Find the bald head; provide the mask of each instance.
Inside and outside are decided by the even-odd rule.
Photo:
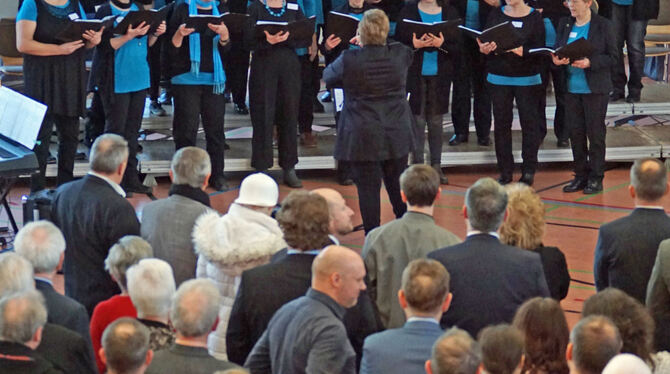
[[[91,148],[89,158],[90,168],[95,172],[106,174],[112,174],[118,171],[121,165],[126,162],[129,154],[127,141],[119,135],[108,133],[98,137]]]
[[[341,305],[347,308],[354,306],[356,303],[360,292],[366,288],[364,280],[365,274],[365,268],[362,259],[359,254],[345,247],[332,245],[326,248],[316,257],[312,265],[312,288],[328,295]]]
[[[340,235],[344,235],[350,233],[353,229],[353,224],[351,220],[354,213],[346,204],[346,202],[339,192],[330,188],[319,188],[311,191],[326,199],[328,205],[330,221],[329,224],[329,230],[331,234]]]
[[[667,178],[667,173],[665,165],[657,159],[653,158],[643,158],[645,159],[636,160],[631,168],[630,175],[631,185],[635,192],[635,196],[643,201],[652,202],[658,201],[666,194],[668,189]]]

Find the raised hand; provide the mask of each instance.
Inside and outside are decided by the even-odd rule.
[[[82,34],[83,39],[85,39],[89,44],[89,48],[98,45],[101,41],[101,37],[104,30],[104,25],[100,30],[96,32],[92,30],[88,30]]]
[[[413,44],[414,48],[418,49],[432,46],[432,40],[428,34],[424,34],[421,38],[417,38],[416,33],[413,33]]]
[[[590,61],[588,58],[585,58],[578,60],[575,61],[570,65],[576,68],[585,69],[590,67],[591,66]]]
[[[144,21],[135,28],[131,27],[133,26],[129,24],[126,34],[128,37],[133,38],[140,36],[147,35],[145,34],[149,31],[150,25],[145,23]]]
[[[440,31],[439,36],[433,35],[435,34],[429,33],[428,35],[430,38],[430,42],[432,47],[439,48],[443,45],[444,41],[444,37],[442,31],[441,33]]]
[[[555,54],[552,53],[551,55],[553,63],[558,66],[562,65],[566,65],[570,63],[570,60],[567,58],[560,58]]]
[[[180,35],[178,36],[184,37],[189,35],[195,31],[195,28],[187,28],[185,23],[184,23],[180,25],[176,33]]]
[[[264,31],[267,40],[269,44],[273,45],[281,43],[287,40],[289,36],[289,32],[287,31],[282,31],[278,33],[273,35],[268,32],[269,31]]]
[[[162,21],[158,28],[156,30],[153,34],[153,36],[157,37],[165,33],[167,29],[166,26],[166,22],[164,21]]]
[[[479,46],[480,52],[487,55],[496,50],[497,46],[495,42],[490,42],[482,43],[478,37],[476,40]]]
[[[325,49],[329,51],[338,46],[341,42],[341,38],[337,37],[333,34],[332,34],[326,39],[325,44]]]
[[[224,23],[218,24],[213,24],[209,23],[208,27],[217,34],[219,35],[220,39],[220,40],[224,41],[229,40],[229,31],[227,27]]]
[[[74,41],[66,43],[61,44],[58,46],[61,53],[59,54],[64,55],[69,55],[85,45],[84,41],[80,40],[76,40],[78,41]]]

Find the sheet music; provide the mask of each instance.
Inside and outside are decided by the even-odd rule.
[[[33,149],[44,117],[48,107],[4,86],[0,88],[0,134],[20,143],[29,149]]]
[[[335,105],[336,110],[337,112],[341,112],[343,107],[344,101],[344,94],[343,89],[337,88],[333,90],[333,94]]]

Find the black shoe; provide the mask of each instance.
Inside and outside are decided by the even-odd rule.
[[[227,103],[231,103],[232,101],[231,95],[230,91],[224,91],[223,95],[224,97],[224,102]]]
[[[489,137],[485,137],[487,138],[478,138],[477,143],[481,146],[489,146],[491,145],[491,141]]]
[[[165,91],[161,93],[158,99],[158,103],[159,103],[162,105],[172,105],[172,95],[167,91]]]
[[[502,175],[497,180],[499,184],[504,185],[509,184],[511,181],[512,183],[512,176]]]
[[[603,189],[602,181],[588,181],[587,185],[586,186],[583,191],[584,194],[595,194],[602,191]]]
[[[245,103],[240,103],[242,104],[235,104],[234,107],[236,114],[241,115],[248,115],[249,113],[248,107],[247,107]]]
[[[297,177],[295,169],[291,168],[292,169],[284,170],[283,177],[284,183],[288,186],[292,188],[300,188],[302,187],[302,183],[298,177]]]
[[[450,138],[449,143],[450,146],[454,146],[458,145],[462,143],[467,143],[468,141],[468,135],[462,134],[455,134]]]
[[[563,192],[570,193],[576,192],[582,190],[586,187],[587,183],[587,181],[582,179],[576,178],[575,178],[567,185],[563,187]]]
[[[146,186],[138,182],[136,183],[131,183],[122,185],[122,187],[127,194],[127,195],[132,196],[133,193],[146,194],[151,194],[152,192],[152,188],[148,186]]]
[[[612,92],[609,96],[609,102],[615,102],[624,99],[624,97],[625,97],[623,93],[616,92]]]
[[[338,184],[342,185],[343,186],[349,186],[354,184],[353,180],[351,178],[344,176],[338,176],[337,180]]]
[[[217,191],[225,191],[229,189],[229,187],[226,180],[223,176],[218,176],[220,177],[215,178],[213,182],[209,185]]]
[[[448,184],[448,180],[447,176],[444,175],[440,164],[433,164],[432,167],[438,174],[439,175],[440,183],[445,185]]]
[[[228,143],[224,140],[224,142],[223,146],[224,150],[230,150],[230,147]]]
[[[158,101],[152,101],[149,108],[150,110],[150,114],[153,116],[162,117],[167,115],[166,111],[164,109]]]
[[[570,144],[569,139],[562,140],[560,139],[558,140],[557,141],[557,147],[562,148],[566,148],[570,147]]]
[[[325,109],[323,105],[316,97],[313,103],[313,113],[324,113],[325,111]]]
[[[534,173],[523,173],[521,178],[519,180],[520,183],[523,183],[529,186],[532,186],[534,181]]]
[[[640,102],[641,98],[640,92],[636,94],[630,93],[629,94],[625,101],[628,103],[636,103]]]
[[[326,91],[320,98],[321,101],[324,102],[332,102],[332,99],[330,91]]]

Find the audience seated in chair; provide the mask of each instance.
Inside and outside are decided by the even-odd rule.
[[[425,362],[425,370],[427,374],[477,374],[482,358],[482,353],[479,345],[467,332],[456,327],[452,327],[443,334],[433,345],[432,352],[430,359]]]
[[[107,368],[107,374],[143,374],[152,360],[153,356],[153,352],[150,347],[150,333],[148,328],[136,320],[127,317],[123,317],[116,320],[105,329],[102,339],[102,347],[100,351],[100,355]]]

